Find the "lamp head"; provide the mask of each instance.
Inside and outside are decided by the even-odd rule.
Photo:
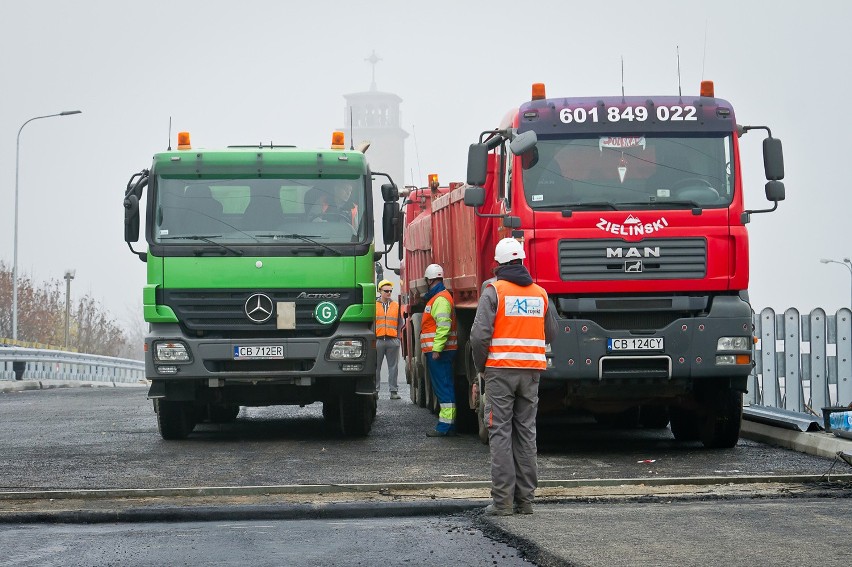
[[[831,260],[823,258],[821,258],[820,261],[821,263],[826,264],[831,262]]]
[[[61,116],[65,116],[70,115],[79,114],[83,111],[77,110],[72,110],[70,111],[63,111],[58,114]]]

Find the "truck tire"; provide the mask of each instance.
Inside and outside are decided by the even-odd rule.
[[[482,443],[488,445],[489,443],[489,432],[485,420],[485,403],[484,392],[480,396],[477,409],[478,437]]]
[[[713,393],[707,401],[708,414],[701,429],[701,440],[706,448],[732,448],[737,444],[741,428],[742,412],[742,392],[724,389]]]
[[[340,424],[342,432],[345,436],[352,437],[361,437],[365,436],[369,433],[376,414],[376,398],[372,395],[365,395],[351,394],[340,397]]]
[[[166,440],[175,440],[184,439],[193,431],[195,424],[195,408],[191,402],[175,401],[170,401],[159,399],[154,401],[157,418],[158,428],[162,438]]]
[[[477,379],[469,342],[466,342],[463,351],[464,355],[463,366],[463,374],[454,373],[454,389],[456,404],[456,429],[458,433],[473,433],[478,431],[478,420],[477,411],[471,408],[471,392],[470,385]]]
[[[416,361],[415,360],[417,383],[417,405],[422,408],[427,407],[426,375],[425,368]]]
[[[420,334],[422,319],[422,313],[417,313],[412,315],[411,320],[411,326],[409,335],[411,338],[411,367],[413,376],[412,385],[412,390],[413,394],[412,401],[421,408],[427,407],[427,395],[426,382],[428,378],[426,373],[425,362],[420,346]]]
[[[431,374],[425,360],[425,355],[421,354],[423,363],[422,369],[424,401],[422,407],[426,407],[432,414],[437,414],[439,410],[437,399],[433,392],[431,380]]]

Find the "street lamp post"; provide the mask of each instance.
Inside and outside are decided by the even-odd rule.
[[[67,351],[69,348],[70,326],[70,290],[71,280],[73,280],[75,276],[76,270],[68,269],[64,273],[64,278],[66,281],[65,313],[65,337],[64,346]]]
[[[21,133],[24,127],[29,123],[35,120],[53,117],[57,117],[80,114],[81,110],[74,110],[70,111],[65,111],[55,114],[34,117],[24,122],[18,131],[16,145],[15,195],[14,204],[14,240],[13,263],[12,290],[13,290],[12,311],[12,337],[15,342],[18,337],[18,282],[17,273],[18,251],[18,206],[19,184],[19,164],[20,142]]]
[[[824,264],[834,263],[842,265],[849,270],[850,274],[850,278],[852,278],[852,260],[848,256],[841,261],[832,259],[821,258],[820,262]],[[850,281],[850,308],[852,308],[852,279]]]

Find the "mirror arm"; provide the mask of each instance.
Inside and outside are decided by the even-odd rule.
[[[127,242],[130,251],[137,255],[142,262],[147,262],[147,253],[145,252],[139,252],[134,250],[131,243]]]

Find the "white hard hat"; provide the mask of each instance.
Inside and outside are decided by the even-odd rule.
[[[498,242],[495,248],[495,260],[500,264],[504,264],[516,259],[523,259],[526,257],[522,244],[517,240],[515,238],[507,237]]]
[[[433,279],[443,279],[444,275],[443,273],[443,269],[440,265],[436,264],[430,264],[425,270],[424,274],[424,278],[432,280]]]

